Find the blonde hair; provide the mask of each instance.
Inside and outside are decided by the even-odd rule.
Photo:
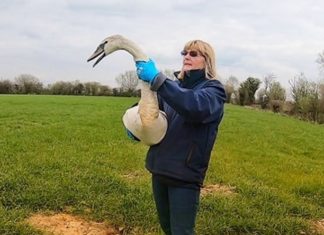
[[[206,78],[209,79],[216,79],[216,61],[215,54],[214,50],[210,44],[201,40],[192,40],[188,42],[184,45],[184,50],[195,50],[199,52],[205,59],[205,68]],[[184,78],[184,71],[181,71],[178,76],[179,80]]]

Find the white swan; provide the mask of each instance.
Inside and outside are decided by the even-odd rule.
[[[163,111],[159,110],[157,96],[156,92],[150,90],[150,85],[141,81],[141,98],[138,105],[127,110],[123,117],[123,123],[128,130],[143,143],[150,146],[159,143],[165,135],[167,128],[167,122],[166,115]],[[149,59],[135,43],[128,39],[120,35],[114,35],[104,39],[93,54],[89,57],[88,62],[101,55],[94,64],[93,67],[101,61],[106,56],[118,50],[124,50],[130,53],[133,57],[134,61],[148,61]]]

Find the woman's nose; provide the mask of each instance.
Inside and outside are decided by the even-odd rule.
[[[182,60],[187,61],[191,59],[191,56],[190,58],[189,54],[186,55],[182,58],[184,59]]]

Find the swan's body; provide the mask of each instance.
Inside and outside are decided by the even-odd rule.
[[[124,126],[130,131],[146,145],[153,145],[159,143],[163,138],[166,132],[167,124],[165,113],[159,110],[157,96],[156,92],[150,90],[149,84],[141,81],[141,98],[139,102],[139,105],[127,110],[123,118]],[[133,57],[134,61],[148,61],[149,59],[139,47],[133,42],[120,35],[115,35],[107,38],[101,43],[93,54],[88,60],[89,61],[101,55],[93,66],[100,62],[105,56],[119,50],[124,50],[130,53]]]

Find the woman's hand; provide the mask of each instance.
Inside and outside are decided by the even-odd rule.
[[[140,79],[151,84],[152,84],[156,76],[159,72],[156,67],[154,62],[150,59],[149,61],[136,61],[137,74]]]

